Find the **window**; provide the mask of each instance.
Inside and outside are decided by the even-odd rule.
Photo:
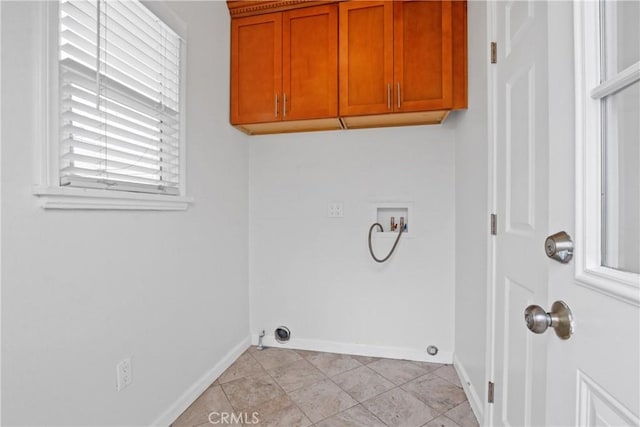
[[[640,20],[640,3],[633,1],[612,1],[602,0],[598,2],[576,2],[576,88],[577,184],[577,242],[582,253],[577,260],[576,270],[578,283],[640,306],[640,33],[637,24]]]
[[[637,76],[627,79],[629,72],[640,65],[640,2],[632,1],[601,1],[600,6],[601,83],[592,90],[592,98],[599,100],[601,112],[603,166],[602,177],[602,265],[608,267],[640,274],[640,81]]]
[[[49,81],[52,110],[47,117],[52,137],[47,150],[48,159],[46,185],[36,189],[36,195],[43,196],[45,208],[73,208],[146,209],[185,209],[189,199],[185,197],[184,86],[185,38],[166,23],[166,17],[182,25],[165,6],[156,2],[143,3],[135,0],[62,0],[47,9],[48,29]],[[55,47],[50,39],[55,32]],[[99,200],[109,199],[105,206]]]

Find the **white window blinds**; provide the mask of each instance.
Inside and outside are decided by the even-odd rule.
[[[74,1],[64,0],[60,2],[59,62],[61,106],[60,185],[179,195],[180,175],[180,59],[182,39],[137,0],[86,0]]]

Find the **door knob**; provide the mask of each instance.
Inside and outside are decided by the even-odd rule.
[[[529,330],[535,333],[540,334],[545,332],[550,327],[554,328],[556,335],[563,340],[569,339],[573,332],[573,318],[572,313],[567,304],[562,301],[557,301],[552,304],[551,312],[547,312],[538,305],[531,305],[526,308],[524,312],[525,321]]]
[[[567,263],[571,260],[573,253],[573,243],[570,236],[566,232],[562,231],[545,238],[545,251],[548,257],[553,259],[562,263]]]

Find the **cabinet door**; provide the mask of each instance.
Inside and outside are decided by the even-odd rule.
[[[340,115],[345,116],[384,113],[392,111],[393,53],[393,3],[388,1],[353,1],[339,4],[340,17]]]
[[[394,1],[394,110],[402,112],[447,109],[452,107],[452,80],[453,76],[452,37],[452,8],[451,1]]]
[[[292,120],[337,117],[338,103],[338,18],[337,5],[333,4],[290,11],[283,13],[283,120]]]
[[[263,15],[233,19],[231,25],[231,124],[270,122],[282,119],[279,102],[282,85],[282,13],[272,13]]]

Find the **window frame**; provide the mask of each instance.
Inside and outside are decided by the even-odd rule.
[[[59,70],[58,57],[59,1],[40,2],[39,51],[40,86],[38,89],[40,110],[38,119],[41,132],[37,173],[33,194],[38,197],[40,206],[45,209],[121,210],[186,210],[193,202],[193,198],[187,196],[186,167],[187,158],[186,141],[186,114],[187,36],[186,25],[165,5],[160,2],[142,1],[145,6],[180,36],[184,42],[181,51],[180,114],[181,127],[180,136],[179,195],[171,195],[63,186],[60,185],[59,156]]]
[[[602,266],[602,205],[601,198],[603,165],[602,164],[602,116],[601,99],[607,95],[640,79],[640,64],[636,63],[603,84],[600,83],[601,69],[600,7],[599,2],[574,2],[575,74],[575,89],[576,171],[576,259],[575,278],[577,284],[636,306],[640,306],[640,274],[633,273]]]

